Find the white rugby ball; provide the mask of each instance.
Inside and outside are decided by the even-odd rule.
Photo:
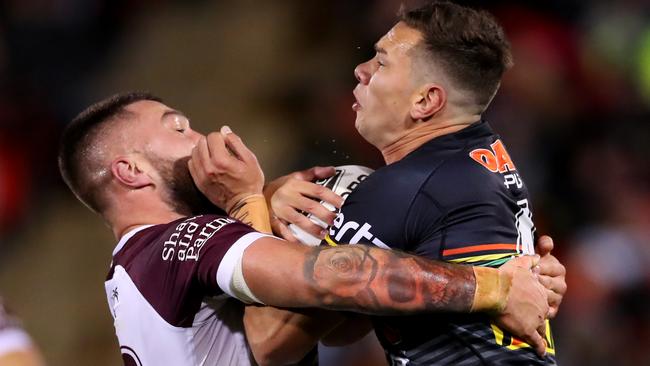
[[[358,165],[346,165],[335,167],[336,173],[332,176],[328,178],[315,181],[314,183],[327,187],[340,196],[345,200],[350,193],[357,187],[359,183],[366,179],[374,170],[370,168]],[[320,245],[321,239],[315,237],[294,224],[289,224],[288,226],[292,233],[301,243],[312,246]],[[326,223],[310,214],[306,215],[311,221],[325,229],[328,227]],[[335,211],[335,207],[324,201],[319,202],[330,211]]]

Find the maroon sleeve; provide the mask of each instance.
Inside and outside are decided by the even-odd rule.
[[[140,292],[161,316],[171,324],[176,326],[190,324],[204,297],[223,294],[217,283],[217,270],[225,254],[240,237],[255,231],[250,227],[231,218],[213,215],[203,215],[178,220],[167,224],[153,226],[135,234],[114,257],[113,267],[119,266],[123,267]],[[109,276],[113,276],[114,268]]]
[[[199,255],[196,276],[198,281],[208,294],[214,294],[215,291],[220,293],[222,292],[217,283],[217,271],[226,253],[238,239],[251,232],[256,232],[251,227],[233,219],[227,218],[230,222],[218,230],[216,234],[211,236],[205,241]],[[205,228],[210,228],[210,224],[206,224]],[[215,224],[219,225],[219,221]]]

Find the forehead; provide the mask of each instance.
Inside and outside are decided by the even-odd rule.
[[[141,100],[143,101],[138,101],[126,106],[125,110],[135,114],[140,120],[147,121],[159,121],[161,116],[167,111],[171,110],[171,108],[161,103],[156,101],[146,100]]]
[[[417,45],[422,39],[422,35],[420,31],[409,26],[402,22],[399,22],[389,30],[377,43],[377,48],[384,51],[389,54],[394,53],[401,54],[405,53]]]
[[[112,142],[116,147],[119,146],[126,151],[139,151],[144,150],[152,144],[156,144],[164,130],[163,122],[165,113],[174,110],[169,107],[159,102],[148,100],[143,100],[129,104],[124,108],[129,114],[119,118],[110,132],[110,137]]]

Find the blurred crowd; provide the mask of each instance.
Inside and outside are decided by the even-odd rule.
[[[352,109],[353,67],[373,55],[373,43],[393,24],[400,1],[380,0],[311,2],[295,0],[273,2],[192,0],[0,0],[0,292],[15,309],[53,364],[73,363],[112,364],[118,358],[102,287],[113,241],[97,217],[78,222],[87,215],[66,190],[59,178],[55,159],[58,134],[68,121],[87,104],[116,92],[130,89],[149,90],[186,112],[197,130],[209,132],[228,122],[258,155],[269,178],[314,165],[362,164],[376,168],[382,164],[380,155],[355,132]],[[502,136],[532,192],[537,231],[554,236],[558,256],[567,267],[569,291],[558,317],[553,323],[559,360],[563,365],[638,365],[650,363],[645,346],[650,346],[650,42],[650,2],[639,0],[611,1],[543,0],[523,2],[505,1],[459,1],[487,8],[501,21],[512,44],[515,62],[485,117]],[[53,338],[63,326],[63,340]]]

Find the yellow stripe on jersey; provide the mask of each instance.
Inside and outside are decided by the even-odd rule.
[[[493,331],[495,337],[495,341],[498,345],[503,346],[511,350],[515,350],[523,348],[529,348],[530,345],[513,337],[509,337],[511,338],[510,344],[504,345],[504,334],[502,330],[497,326],[491,323],[491,327]],[[551,355],[555,355],[554,343],[551,334],[550,323],[548,319],[545,321],[546,329],[546,333],[544,337],[547,343],[546,352]]]
[[[482,261],[488,261],[501,259],[509,257],[516,256],[518,253],[501,253],[497,254],[492,254],[473,256],[466,257],[462,258],[452,259],[447,260],[448,262],[459,263],[472,263]]]
[[[337,246],[338,244],[333,241],[330,237],[328,233],[324,238],[328,245],[333,246]]]

